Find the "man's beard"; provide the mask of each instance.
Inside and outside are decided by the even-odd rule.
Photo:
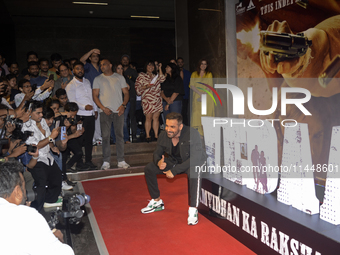
[[[36,78],[40,75],[39,74],[38,72],[36,75],[32,73],[30,73],[30,76],[34,78]]]
[[[75,77],[79,79],[83,79],[84,75],[85,74],[77,75],[79,74],[74,74]]]
[[[167,132],[168,139],[169,138],[174,138],[175,137],[179,134],[180,130],[176,131],[178,132],[174,132],[170,134]]]

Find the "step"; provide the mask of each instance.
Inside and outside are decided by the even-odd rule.
[[[156,142],[152,142],[150,143],[135,143],[125,144],[124,147],[124,152],[125,154],[140,153],[150,152],[153,153],[153,152],[156,148],[157,144]],[[93,146],[92,154],[93,156],[98,155],[102,155],[102,146],[100,145],[96,145],[98,146]],[[116,155],[116,145],[110,145],[111,153],[111,155]],[[83,153],[85,153],[84,151],[84,147],[83,149]]]
[[[109,176],[120,175],[124,174],[143,173],[144,171],[144,167],[146,166],[131,166],[131,167],[127,169],[121,168],[115,168],[104,170],[99,170],[83,171],[76,173],[67,173],[68,178],[72,181],[82,181],[90,179],[101,178]]]
[[[147,153],[129,154],[125,154],[124,157],[125,160],[128,164],[133,165],[145,165],[148,163],[153,161],[153,152],[149,152]],[[99,167],[97,168],[99,169],[103,163],[103,159],[102,155],[96,155],[98,156],[93,156],[92,161],[92,163]],[[115,155],[111,155],[110,160],[110,165],[113,166],[117,166],[117,156]]]

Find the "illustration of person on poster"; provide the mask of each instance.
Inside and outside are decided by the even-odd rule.
[[[267,98],[253,98],[260,101],[259,105],[267,103],[271,104],[271,92],[273,87],[277,87],[279,91],[283,87],[294,87],[305,88],[311,93],[312,97],[304,106],[312,115],[307,117],[294,105],[287,105],[287,115],[282,117],[278,101],[278,109],[271,117],[275,119],[294,119],[299,123],[307,123],[308,127],[312,158],[313,164],[328,164],[332,127],[340,124],[340,88],[339,84],[340,72],[340,7],[338,1],[295,1],[267,0],[261,1],[251,0],[241,2],[236,8],[236,14],[238,57],[238,78],[253,77],[265,79],[267,84],[253,88],[267,91]],[[279,122],[275,124],[278,140],[278,152],[279,164],[281,164],[284,128]],[[316,173],[314,177],[317,183],[324,185],[326,173]],[[305,95],[290,93],[287,98],[300,98]],[[252,70],[252,73],[247,72],[245,77],[243,70]],[[249,34],[253,34],[251,39],[249,41]]]

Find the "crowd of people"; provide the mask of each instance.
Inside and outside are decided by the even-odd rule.
[[[93,49],[79,58],[63,59],[59,53],[51,54],[50,61],[46,58],[38,58],[38,54],[32,51],[27,53],[27,67],[20,69],[17,62],[7,63],[0,53],[0,162],[19,161],[24,167],[23,175],[27,186],[33,186],[37,196],[30,206],[41,212],[44,207],[62,206],[61,190],[70,190],[77,184],[67,179],[67,172],[72,172],[101,169],[106,170],[111,168],[110,161],[111,152],[110,143],[116,143],[118,168],[128,168],[131,166],[124,160],[124,145],[129,143],[157,141],[160,129],[166,125],[166,115],[176,119],[178,126],[192,122],[202,136],[199,112],[200,102],[200,95],[205,92],[199,87],[205,84],[212,84],[212,77],[207,60],[201,59],[193,75],[184,68],[184,60],[180,58],[171,60],[165,65],[156,61],[145,62],[144,70],[138,72],[137,64],[133,63],[128,55],[123,55],[118,64],[113,64],[110,59],[100,57],[100,49]],[[102,144],[103,162],[101,168],[92,163],[92,148]],[[189,107],[190,93],[197,94]],[[159,192],[152,192],[152,198],[159,198]],[[177,132],[178,136],[170,139],[177,141],[181,132]],[[170,115],[170,113],[179,113],[181,117]],[[169,131],[167,136],[172,138],[173,132]],[[193,109],[190,120],[190,108]],[[170,179],[177,173],[171,173]],[[192,222],[197,223],[197,217]],[[192,199],[191,204],[195,204]]]

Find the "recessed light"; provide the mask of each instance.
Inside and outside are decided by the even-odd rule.
[[[155,16],[143,16],[131,15],[131,18],[147,18],[154,19],[158,19],[161,17]]]
[[[209,11],[222,12],[221,10],[214,9],[202,8],[198,8],[199,11]]]
[[[108,5],[108,3],[93,2],[71,2],[74,4],[79,4],[94,5]]]

